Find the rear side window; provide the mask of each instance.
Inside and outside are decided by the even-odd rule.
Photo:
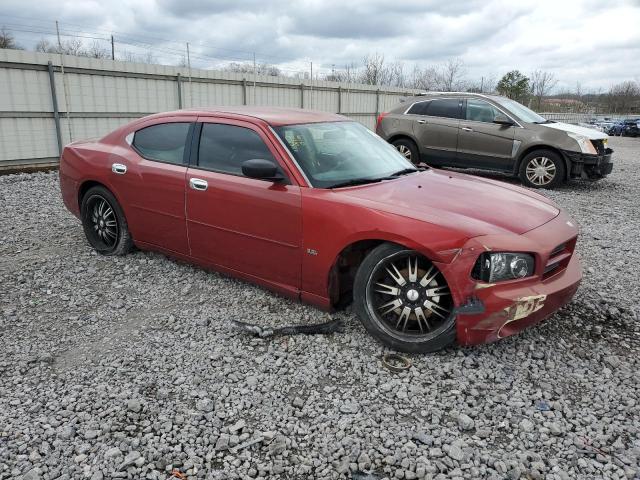
[[[242,163],[247,160],[254,159],[260,159],[269,160],[277,164],[270,151],[259,135],[254,131],[247,128],[223,124],[205,123],[202,127],[198,159],[198,166],[212,170],[237,175],[242,175]]]
[[[186,142],[191,124],[187,123],[178,122],[153,125],[139,130],[135,133],[132,145],[143,157],[148,159],[175,164],[185,164],[184,154]]]
[[[422,115],[426,115],[427,106],[431,102],[427,101],[422,101],[424,102],[420,102],[413,104],[407,113],[409,114]]]
[[[461,118],[460,107],[460,99],[436,99],[417,103],[412,106],[407,113],[421,115],[439,117],[458,119]]]

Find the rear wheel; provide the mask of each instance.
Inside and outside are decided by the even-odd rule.
[[[421,162],[419,152],[417,147],[415,143],[409,139],[403,138],[396,140],[392,143],[397,150],[408,160],[417,166]]]
[[[432,352],[444,348],[455,341],[455,317],[453,313],[453,303],[450,290],[444,277],[434,264],[418,252],[393,244],[383,244],[371,251],[359,268],[354,283],[354,305],[356,313],[369,333],[386,345],[398,351],[420,353]]]
[[[88,241],[95,250],[104,255],[124,255],[133,249],[133,243],[123,211],[112,193],[102,186],[96,186],[89,189],[84,196],[81,203],[81,216],[84,231]]]
[[[550,150],[535,150],[526,155],[523,159],[520,166],[519,176],[524,185],[533,188],[554,188],[563,182],[565,177],[565,167],[563,159],[556,153]]]

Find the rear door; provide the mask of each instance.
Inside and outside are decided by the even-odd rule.
[[[187,225],[192,256],[225,268],[290,289],[300,289],[302,224],[300,187],[290,180],[278,183],[245,177],[240,167],[244,161],[252,159],[267,159],[279,165],[281,174],[288,179],[291,177],[269,137],[260,127],[244,121],[203,117],[201,126],[196,130],[196,156],[192,155],[192,164],[188,170],[186,204]]]
[[[184,255],[189,255],[185,216],[185,181],[188,157],[188,145],[196,117],[184,117],[180,116],[151,122],[127,137],[127,141],[131,147],[117,156],[113,156],[111,164],[113,182],[127,209],[127,221],[134,240]]]
[[[492,123],[497,115],[503,113],[490,103],[481,99],[469,98],[464,103],[464,119],[460,121],[458,141],[458,158],[457,163],[462,166],[495,169],[509,171],[513,169],[513,157],[515,128],[519,127]]]
[[[455,164],[462,101],[458,98],[439,98],[418,102],[412,105],[407,112],[407,115],[413,118],[413,134],[418,141],[422,159],[433,165],[451,165]]]

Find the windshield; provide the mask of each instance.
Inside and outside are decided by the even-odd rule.
[[[539,115],[530,109],[519,103],[513,100],[507,98],[501,97],[492,97],[495,101],[504,107],[520,119],[525,122],[532,123],[543,123],[547,121],[545,118]]]
[[[395,175],[411,173],[418,170],[393,147],[367,128],[356,122],[329,122],[281,126],[274,129],[290,151],[314,187],[329,188],[379,181]]]

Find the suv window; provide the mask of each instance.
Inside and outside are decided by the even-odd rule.
[[[252,159],[262,159],[269,160],[277,164],[270,151],[261,138],[256,132],[248,128],[223,124],[205,123],[202,127],[199,150],[198,161],[199,166],[210,170],[237,175],[242,175],[241,165],[244,161]]]
[[[175,164],[181,164],[185,163],[184,158],[185,147],[191,123],[186,123],[178,122],[176,123],[167,123],[150,126],[142,129],[135,132],[132,145],[143,157],[148,159]]]
[[[421,102],[414,104],[407,113],[422,115],[457,119],[461,118],[460,111],[460,99],[435,99],[429,101]]]
[[[468,99],[466,109],[466,119],[468,120],[482,122],[492,123],[498,114],[502,112],[486,101],[473,99]]]

